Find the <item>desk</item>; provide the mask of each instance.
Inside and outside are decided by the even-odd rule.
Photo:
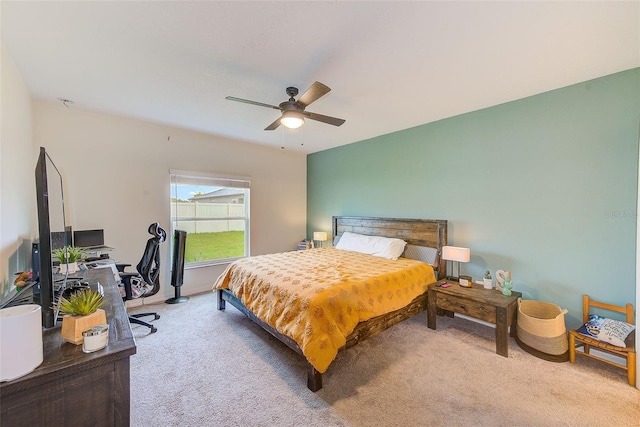
[[[38,426],[49,425],[80,426],[130,426],[130,356],[136,354],[136,347],[126,311],[116,283],[110,269],[95,269],[84,272],[84,279],[90,282],[100,281],[103,285],[106,302],[104,306],[109,326],[109,342],[105,349],[89,354],[82,353],[82,347],[64,342],[60,335],[60,325],[43,331],[44,361],[34,372],[10,382],[0,383],[0,426]]]
[[[83,250],[84,258],[89,262],[98,260],[102,260],[109,259],[109,255],[104,252],[109,252],[114,250],[114,248],[107,246],[102,246],[96,246],[92,247],[82,248]]]
[[[443,288],[437,285],[448,281],[442,280],[428,287],[428,306],[427,311],[429,328],[436,330],[436,314],[438,309],[443,310],[452,317],[454,312],[463,314],[495,324],[496,353],[508,358],[508,329],[511,325],[511,336],[516,338],[517,310],[517,301],[522,293],[513,291],[511,296],[504,296],[499,291],[485,289],[482,285],[473,284],[472,287],[463,287],[455,282],[451,282],[451,287]]]

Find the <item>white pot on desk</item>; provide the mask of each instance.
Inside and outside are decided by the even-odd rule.
[[[70,273],[74,273],[78,271],[78,266],[77,262],[74,262],[70,263],[61,263],[59,267],[59,270],[60,274]]]
[[[41,319],[41,310],[40,306],[32,304],[17,306],[0,309],[0,381],[9,381],[28,374],[38,367],[43,362],[43,345]]]

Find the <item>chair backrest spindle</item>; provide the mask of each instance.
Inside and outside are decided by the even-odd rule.
[[[624,313],[626,318],[626,323],[635,324],[634,319],[634,312],[632,303],[627,303],[625,307],[617,306],[610,304],[600,302],[591,300],[588,295],[583,295],[583,323],[587,323],[589,316],[591,307],[594,307],[616,312]]]

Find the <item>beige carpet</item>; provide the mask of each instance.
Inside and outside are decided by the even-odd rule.
[[[179,305],[157,304],[134,308],[131,312],[155,310],[163,316],[156,322],[159,332],[149,335],[148,329],[133,325],[139,352],[131,360],[131,418],[133,427],[148,426],[640,426],[640,392],[626,383],[626,372],[585,358],[579,358],[576,364],[546,362],[525,352],[510,338],[508,359],[495,354],[494,329],[463,319],[438,318],[438,331],[426,328],[426,313],[422,313],[339,354],[325,375],[323,389],[314,394],[306,388],[306,370],[302,358],[277,341],[232,307],[222,312],[216,310],[214,293],[191,296],[188,302]]]

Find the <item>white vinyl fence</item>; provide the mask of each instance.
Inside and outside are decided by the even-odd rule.
[[[245,218],[245,205],[236,203],[191,202],[172,202],[171,207],[171,212],[174,223],[174,229],[184,230],[188,233],[200,233],[234,231],[245,231],[245,219],[236,219],[239,218]]]

